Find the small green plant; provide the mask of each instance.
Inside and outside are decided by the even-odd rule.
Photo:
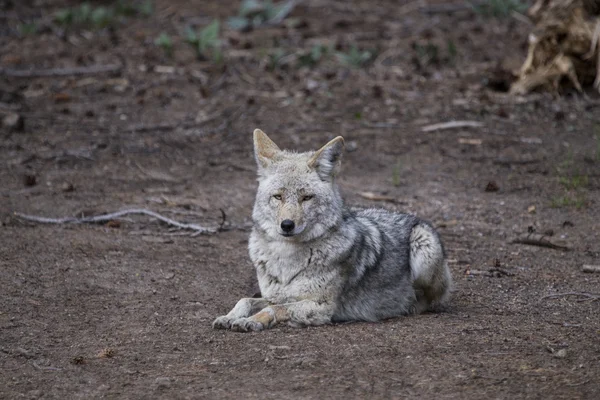
[[[268,54],[268,60],[266,68],[270,71],[273,71],[282,66],[282,61],[286,54],[284,50],[280,48],[278,48],[273,51],[269,53]]]
[[[360,68],[366,66],[373,58],[373,53],[369,51],[365,50],[360,50],[357,46],[353,45],[347,53],[341,52],[336,53],[338,60],[344,65],[349,66],[355,68]]]
[[[188,26],[186,32],[186,41],[190,44],[195,47],[198,57],[204,60],[212,59],[215,63],[220,63],[222,60],[221,43],[219,37],[219,29],[220,25],[219,20],[214,20],[199,32],[197,32]]]
[[[458,56],[458,50],[456,45],[455,42],[450,39],[449,38],[447,42],[448,62],[453,65],[454,65]]]
[[[587,175],[581,175],[577,174],[572,176],[563,176],[559,177],[559,182],[565,189],[570,190],[578,190],[584,188],[588,185],[589,180]]]
[[[99,7],[92,10],[89,19],[93,27],[97,29],[103,28],[112,25],[115,21],[115,13],[111,9],[104,7]]]
[[[290,0],[275,4],[269,0],[262,1],[260,0],[243,0],[240,5],[238,15],[234,17],[230,17],[227,21],[228,26],[232,29],[242,31],[247,30],[271,23],[275,22],[279,22],[285,18],[292,10],[295,5],[295,1]]]
[[[513,11],[521,13],[525,12],[529,6],[527,2],[523,0],[489,0],[485,2],[471,3],[473,10],[478,14],[488,17],[492,17],[501,18],[510,16]]]
[[[147,0],[137,5],[124,0],[119,0],[114,5],[106,7],[105,6],[93,7],[87,1],[77,7],[61,9],[54,14],[54,19],[59,25],[68,26],[74,25],[79,26],[90,26],[96,29],[103,28],[112,25],[119,20],[138,15],[151,15],[153,7],[153,1]]]
[[[163,32],[155,39],[154,44],[160,47],[161,47],[167,56],[172,56],[173,50],[173,44],[172,40],[169,35],[164,32]]]
[[[29,23],[24,23],[19,25],[18,28],[19,34],[22,36],[28,36],[35,35],[38,31],[38,26],[35,22],[31,22]]]
[[[148,17],[153,14],[154,9],[154,5],[152,0],[144,0],[137,8],[138,12],[142,15],[146,17]]]
[[[319,44],[312,47],[307,53],[301,54],[298,58],[298,62],[299,66],[306,66],[311,68],[315,66],[328,54],[329,50],[327,46]]]
[[[440,63],[440,52],[438,46],[430,42],[424,44],[414,43],[413,48],[416,54],[416,58],[415,59],[416,63],[420,68],[424,68],[430,65],[436,65]]]
[[[587,202],[587,197],[583,194],[579,194],[574,197],[567,195],[552,198],[550,206],[553,208],[573,207],[580,209],[584,207]]]

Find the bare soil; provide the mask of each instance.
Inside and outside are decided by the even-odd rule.
[[[110,29],[60,28],[51,22],[51,12],[78,2],[44,1],[0,1],[0,62],[3,68],[23,70],[122,64],[119,72],[32,78],[0,76],[0,114],[17,113],[25,119],[22,132],[3,128],[0,151],[0,398],[448,398],[467,399],[502,398],[600,399],[600,302],[598,298],[560,293],[600,293],[600,274],[581,272],[582,264],[600,265],[600,103],[597,93],[510,97],[506,93],[508,69],[520,66],[525,54],[529,26],[514,18],[486,18],[469,10],[449,13],[408,12],[403,2],[311,0],[299,4],[289,18],[297,18],[296,26],[264,28],[242,33],[223,29],[223,65],[201,60],[180,35],[186,25],[204,26],[213,19],[237,14],[236,1],[158,1],[152,17],[132,17]],[[255,184],[251,132],[259,126],[283,147],[306,151],[341,134],[349,146],[340,183],[348,203],[413,212],[435,223],[443,237],[455,282],[453,298],[446,311],[373,323],[353,323],[303,329],[282,326],[260,333],[244,334],[211,330],[211,321],[257,289],[246,249]],[[135,216],[97,225],[43,225],[20,220],[13,211],[50,217],[93,215],[131,207],[146,208],[178,220],[217,228],[227,218],[218,234],[191,237],[148,218]],[[318,43],[346,52],[354,45],[378,52],[375,61],[359,69],[343,65],[331,53],[313,66],[300,65],[293,55],[309,51]],[[544,234],[549,241],[567,244],[569,251],[510,242],[528,232]],[[483,123],[482,127],[421,132],[423,125],[466,119]],[[171,35],[175,44],[172,58],[153,43],[162,31]],[[39,21],[38,34],[21,36],[16,28],[23,21]],[[272,66],[270,55],[277,47],[290,56]],[[386,202],[365,199],[360,192],[371,192],[393,198]]]

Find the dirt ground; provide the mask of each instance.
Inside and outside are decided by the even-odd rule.
[[[187,25],[206,26],[215,16],[222,20],[237,13],[238,1],[158,1],[151,17],[132,16],[111,29],[61,28],[52,22],[51,13],[77,2],[0,0],[0,115],[19,114],[25,122],[22,130],[1,129],[0,158],[0,398],[341,398],[515,398],[600,399],[600,274],[581,272],[583,264],[600,265],[600,97],[594,93],[532,94],[521,98],[506,95],[508,70],[524,60],[530,26],[515,18],[489,18],[471,11],[412,10],[395,1],[304,0],[294,9],[285,26],[263,28],[241,33],[222,28],[223,65],[199,59],[180,34]],[[348,149],[340,182],[347,203],[413,212],[433,222],[443,237],[455,282],[452,301],[445,312],[394,319],[379,323],[353,323],[303,329],[279,326],[269,331],[245,334],[211,330],[211,321],[257,290],[247,249],[251,210],[256,185],[251,133],[259,126],[283,148],[315,149],[339,134],[345,137]],[[23,221],[14,212],[50,217],[93,215],[128,208],[145,208],[184,222],[216,228],[226,219],[219,233],[193,237],[142,216],[131,216],[104,224],[46,225]],[[375,60],[357,68],[345,65],[332,53],[312,65],[299,58],[321,44],[346,53],[353,45],[376,52]],[[8,77],[6,71],[108,65],[122,65],[118,72],[44,77]],[[569,250],[510,243],[526,233],[544,234],[550,242],[568,245]],[[422,132],[422,126],[455,120],[477,121],[483,126]],[[172,57],[153,43],[162,31],[173,37]],[[36,34],[19,34],[20,23],[37,22]],[[388,201],[367,200],[361,191],[389,197]]]

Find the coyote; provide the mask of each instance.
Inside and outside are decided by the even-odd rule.
[[[249,253],[256,270],[262,298],[242,298],[228,314],[217,318],[212,325],[214,329],[229,329],[242,332],[259,331],[281,323],[297,326],[318,325],[344,321],[376,321],[408,314],[417,314],[438,305],[444,304],[448,297],[452,281],[441,240],[431,225],[415,216],[378,209],[351,209],[344,206],[335,178],[339,171],[344,144],[343,137],[337,137],[315,152],[299,153],[281,150],[263,131],[256,129],[254,133],[254,147],[258,170],[258,190],[252,214],[254,225],[249,241]]]

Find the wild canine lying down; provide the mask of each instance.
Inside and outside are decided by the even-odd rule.
[[[354,320],[373,321],[409,314],[418,314],[447,300],[451,284],[451,277],[439,236],[429,224],[415,216],[378,209],[347,209],[344,205],[335,181],[340,165],[344,144],[343,137],[337,137],[316,152],[298,153],[280,150],[261,129],[254,130],[255,155],[258,165],[258,189],[253,211],[254,226],[249,241],[250,256],[256,269],[262,298],[242,298],[227,315],[218,317],[213,323],[214,329],[229,329],[242,332],[263,330],[285,322],[293,326],[319,325],[333,322]]]

